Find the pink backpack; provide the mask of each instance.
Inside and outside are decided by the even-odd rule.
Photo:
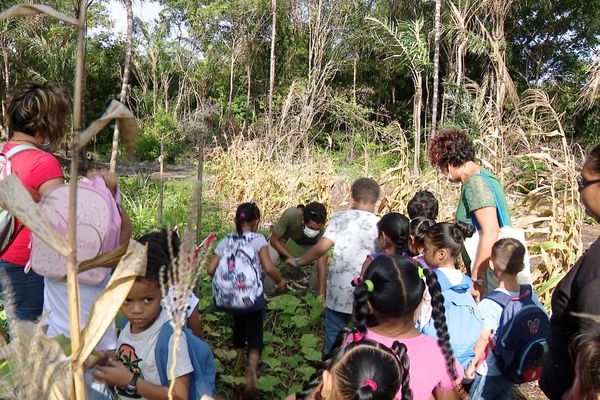
[[[77,259],[78,263],[92,258],[101,253],[109,252],[118,248],[119,244],[121,224],[121,218],[118,208],[119,194],[114,198],[100,175],[90,179],[85,178],[78,184],[77,193]],[[31,268],[37,273],[43,276],[55,278],[66,276],[66,259],[43,242],[36,235],[32,234],[31,247],[31,256],[26,268],[26,273]],[[63,237],[67,238],[67,229],[69,190],[68,185],[59,185],[45,194],[40,201],[39,206],[45,214],[50,222]],[[96,285],[104,281],[110,272],[110,268],[94,268],[78,275],[80,283],[92,285]]]

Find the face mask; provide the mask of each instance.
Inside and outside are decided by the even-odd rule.
[[[452,184],[455,184],[459,182],[448,172],[448,174],[443,176]]]
[[[306,237],[311,238],[315,238],[320,232],[320,230],[315,230],[311,229],[307,226],[305,226],[303,232]]]

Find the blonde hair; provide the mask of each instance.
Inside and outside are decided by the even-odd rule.
[[[62,90],[56,84],[29,82],[25,82],[15,88],[8,99],[7,110],[7,117],[10,138],[18,131],[34,137],[40,135],[46,139],[50,140],[51,146],[56,147],[61,143],[65,135],[66,127],[69,117],[69,104]]]

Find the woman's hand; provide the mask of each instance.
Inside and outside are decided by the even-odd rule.
[[[110,358],[105,366],[98,366],[94,374],[94,378],[109,385],[112,385],[120,387],[124,387],[128,385],[131,381],[133,374],[127,367],[117,360]]]

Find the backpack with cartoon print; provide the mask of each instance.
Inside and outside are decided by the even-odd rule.
[[[545,311],[532,300],[533,290],[531,285],[521,285],[520,294],[516,297],[512,297],[505,293],[498,291],[492,291],[484,297],[493,301],[500,305],[503,309],[498,329],[495,334],[496,341],[491,346],[498,367],[505,377],[517,384],[536,380],[540,378],[544,356],[548,350],[547,340],[550,328],[549,318]]]
[[[258,255],[250,243],[259,235],[255,233],[245,233],[241,235],[231,233],[226,236],[227,243],[213,277],[212,284],[213,294],[217,307],[227,310],[244,310],[255,309],[263,300],[262,269]]]

